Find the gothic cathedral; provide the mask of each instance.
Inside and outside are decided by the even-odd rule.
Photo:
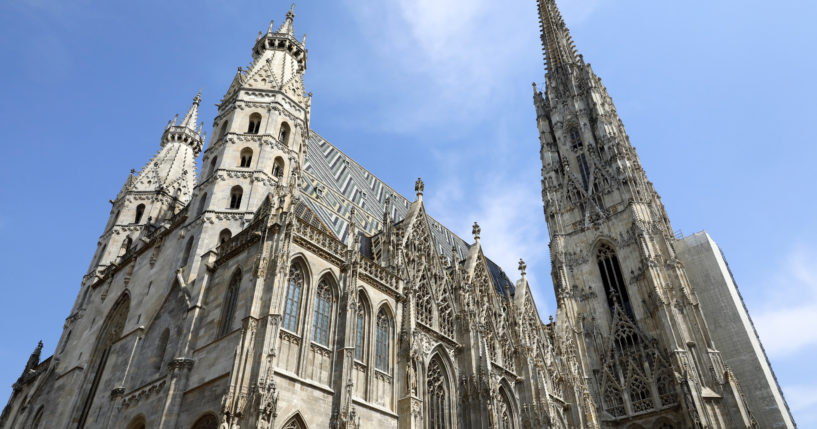
[[[675,238],[661,200],[649,182],[603,84],[577,52],[553,0],[537,0],[547,71],[544,92],[533,86],[540,142],[544,212],[550,235],[553,283],[558,305],[556,317],[542,323],[521,260],[516,282],[481,250],[479,225],[474,223],[472,241],[464,241],[425,212],[423,180],[417,179],[413,199],[406,199],[315,132],[310,125],[311,93],[305,93],[306,41],[295,37],[292,9],[278,27],[273,24],[254,41],[251,66],[238,71],[219,104],[209,145],[198,117],[199,94],[181,120],[170,120],[162,132],[160,151],[137,173],[133,170],[112,203],[112,211],[53,356],[41,361],[39,344],[26,365],[0,418],[0,428],[358,429],[699,428],[794,428],[793,421],[742,303],[728,298],[735,286],[708,234]],[[723,337],[734,338],[727,350],[717,348]],[[197,174],[196,159],[201,155],[203,169]]]

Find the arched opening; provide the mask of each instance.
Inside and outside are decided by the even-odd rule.
[[[499,420],[499,429],[515,429],[515,422],[510,400],[507,393],[504,388],[500,388],[499,402],[498,405],[497,416]]]
[[[167,348],[169,340],[169,329],[165,328],[162,332],[158,341],[156,347],[154,354],[154,360],[153,364],[155,372],[161,370],[165,355],[165,351]]]
[[[188,264],[192,250],[194,242],[194,237],[191,236],[186,243],[182,257],[181,264],[180,266],[185,266]]]
[[[634,316],[630,301],[623,278],[620,265],[615,251],[608,243],[603,243],[598,248],[596,255],[597,263],[601,276],[609,308],[612,311],[615,305],[620,304],[625,313],[634,320]]]
[[[88,367],[91,371],[87,375],[91,377],[82,403],[79,415],[77,428],[81,429],[84,427],[104,372],[111,349],[114,343],[120,339],[123,333],[129,310],[130,300],[129,295],[123,294],[115,303],[103,323],[97,338],[96,344],[92,353],[90,363]]]
[[[249,168],[251,164],[252,160],[253,153],[252,149],[246,147],[241,150],[240,155],[240,162],[239,166],[242,168]]]
[[[139,224],[143,216],[145,209],[145,205],[143,204],[139,204],[136,209],[135,218],[134,223]]]
[[[302,417],[298,413],[287,421],[281,429],[306,429],[306,425]]]
[[[324,346],[329,346],[332,319],[334,303],[335,299],[334,294],[334,290],[327,277],[325,277],[320,280],[316,291],[313,326],[313,341]]]
[[[206,206],[207,193],[205,192],[200,198],[198,208],[196,213],[200,216],[204,213]]]
[[[378,312],[376,323],[376,339],[375,362],[375,367],[383,372],[390,373],[390,344],[392,329],[392,319],[383,306]]]
[[[219,234],[219,236],[218,240],[219,246],[222,245],[227,242],[232,238],[232,234],[230,230],[228,228],[224,228]]]
[[[223,138],[226,136],[227,132],[228,121],[224,120],[226,121],[223,121],[220,127],[218,138],[218,139],[222,139]]]
[[[569,137],[571,149],[575,151],[583,147],[583,143],[581,135],[579,129],[574,125],[569,128],[568,136]]]
[[[239,186],[235,185],[231,190],[230,195],[230,202],[229,209],[239,209],[241,205],[241,201],[243,194],[243,189]]]
[[[192,429],[218,429],[218,420],[214,414],[206,414],[195,421],[191,428]]]
[[[358,298],[356,316],[356,331],[355,354],[356,359],[362,362],[366,361],[367,330],[369,317],[368,304],[364,294],[360,292]]]
[[[446,429],[451,427],[451,413],[449,383],[446,370],[439,355],[435,355],[432,359],[428,367],[426,378],[426,388],[428,413],[427,414],[427,427],[430,429]]]
[[[291,129],[288,123],[284,122],[280,125],[279,134],[279,141],[283,146],[288,146],[289,142],[289,138],[291,133]]]
[[[219,332],[219,337],[223,337],[230,332],[238,296],[241,279],[241,269],[236,269],[236,270],[231,278],[225,294],[225,297],[223,301],[222,313]]]
[[[214,157],[210,160],[209,169],[209,175],[211,175],[215,174],[216,170],[217,161],[218,157],[216,156],[212,156]]]
[[[131,247],[133,242],[132,238],[128,236],[123,241],[120,250],[119,255],[120,257],[125,255]]]
[[[301,265],[297,262],[293,262],[289,271],[288,283],[283,318],[283,327],[288,330],[293,332],[297,332],[299,321],[299,315],[301,302],[304,286],[304,271]]]
[[[258,134],[259,132],[262,118],[260,114],[256,112],[251,114],[249,118],[249,122],[248,127],[247,134]]]
[[[276,157],[273,164],[272,175],[272,176],[277,178],[279,179],[283,177],[284,171],[284,162],[282,158],[280,157]]]

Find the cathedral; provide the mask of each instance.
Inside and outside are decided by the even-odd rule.
[[[471,237],[458,237],[425,211],[423,180],[416,180],[414,196],[401,195],[316,132],[310,122],[311,97],[304,85],[307,57],[306,41],[295,36],[293,11],[255,39],[250,67],[239,69],[219,103],[209,143],[198,116],[201,95],[196,95],[186,114],[166,123],[157,154],[138,172],[132,171],[112,203],[112,209],[53,356],[41,359],[39,344],[26,364],[0,417],[0,428],[358,429],[701,428],[792,428],[796,427],[720,250],[706,233],[676,238],[662,202],[646,175],[604,85],[576,49],[554,0],[537,0],[546,70],[545,88],[532,87],[540,143],[542,197],[548,232],[557,314],[544,323],[531,294],[523,260],[510,275],[482,251],[479,225],[474,223]]]

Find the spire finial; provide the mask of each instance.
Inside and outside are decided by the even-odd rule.
[[[293,18],[294,20],[295,15],[294,13],[295,3],[292,3],[290,8],[285,17],[285,21],[279,29],[278,33],[293,35],[294,33]]]
[[[422,196],[424,192],[424,183],[422,179],[418,177],[418,178],[415,183],[415,191],[418,198],[418,199],[422,199]]]
[[[198,109],[201,102],[201,91],[200,89],[194,98],[191,106],[181,123],[180,126],[188,128],[195,132],[198,120]]]
[[[472,227],[472,234],[474,235],[475,241],[479,242],[480,240],[481,229],[478,223],[475,221]]]
[[[526,276],[526,270],[527,266],[523,259],[521,258],[520,257],[518,268],[523,278]]]
[[[572,63],[576,61],[577,57],[574,44],[567,28],[554,0],[538,0],[541,31],[541,38],[544,50],[546,66],[548,70],[552,70],[566,63]]]

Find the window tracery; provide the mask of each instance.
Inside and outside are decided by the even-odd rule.
[[[315,302],[313,333],[313,341],[324,346],[329,346],[329,338],[331,319],[334,297],[333,291],[327,280],[323,278],[318,285]]]
[[[600,245],[596,253],[596,259],[609,306],[612,310],[616,303],[620,304],[627,315],[634,319],[629,297],[621,272],[621,268],[615,250],[607,243]]]
[[[390,349],[391,325],[391,319],[387,313],[382,309],[378,312],[376,330],[376,349],[375,364],[376,368],[388,373],[390,370],[390,361],[389,357]]]
[[[219,333],[219,338],[226,336],[231,330],[232,322],[238,295],[241,278],[241,273],[240,269],[237,269],[231,278],[224,297]]]
[[[284,311],[283,324],[284,328],[293,332],[297,330],[301,297],[304,284],[304,274],[299,264],[293,263],[290,268],[287,292]]]
[[[453,310],[447,297],[443,297],[439,305],[439,316],[440,328],[443,334],[449,337],[454,338],[454,315]]]
[[[416,300],[416,310],[418,321],[428,326],[432,326],[433,314],[433,308],[432,304],[433,300],[429,289],[425,280],[425,275],[423,275],[417,289]]]
[[[440,360],[439,356],[435,356],[430,363],[426,378],[427,382],[427,394],[428,412],[427,421],[429,429],[445,429],[449,428],[450,413],[449,408],[449,398],[447,380],[444,368]]]

